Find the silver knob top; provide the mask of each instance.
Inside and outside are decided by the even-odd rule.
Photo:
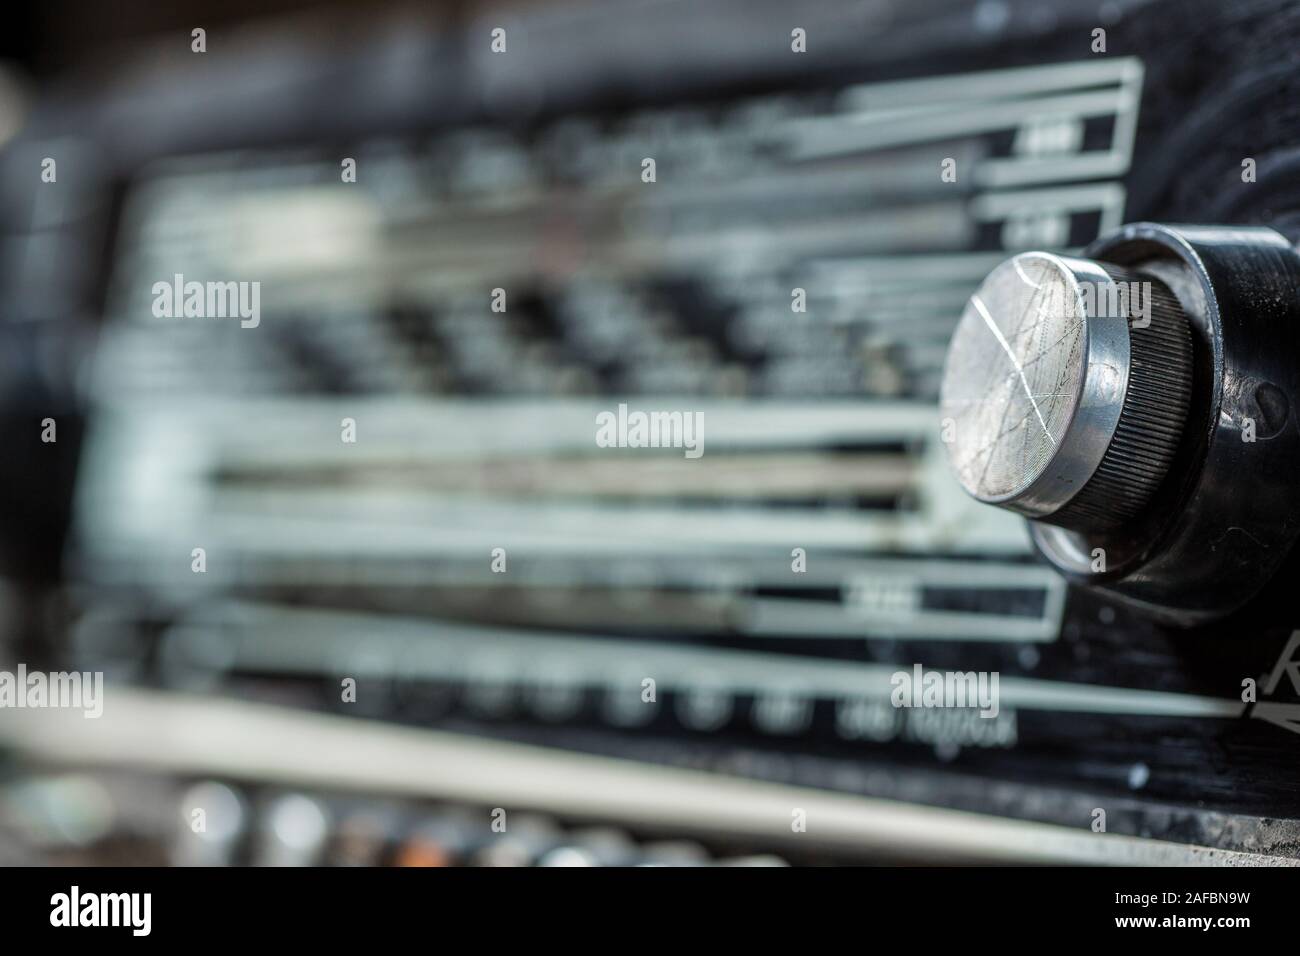
[[[950,345],[941,390],[941,409],[950,459],[960,483],[975,499],[1065,526],[1078,519],[1096,528],[1133,514],[1158,481],[1173,452],[1190,382],[1190,340],[1186,322],[1173,296],[1159,283],[1098,262],[1032,251],[995,267],[967,304]],[[1152,388],[1169,391],[1165,404],[1179,413],[1171,429],[1163,419],[1150,435],[1142,407]],[[1077,508],[1068,507],[1088,487]],[[1131,387],[1136,373],[1141,388]]]

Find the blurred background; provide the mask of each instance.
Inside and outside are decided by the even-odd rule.
[[[0,38],[0,667],[104,673],[103,717],[61,709],[0,709],[0,863],[529,865],[1168,860],[1281,845],[1182,809],[1208,792],[1188,778],[1215,761],[1203,700],[1223,696],[1212,653],[1191,669],[1165,635],[1115,607],[1081,603],[1031,553],[1018,520],[968,502],[945,470],[933,406],[947,341],[971,288],[1012,249],[1077,247],[1132,218],[1291,222],[1285,176],[1242,199],[1175,163],[1191,151],[1288,149],[1289,131],[1249,129],[1251,84],[1216,100],[1215,85],[1248,60],[1275,62],[1296,34],[1289,6],[1254,3],[1235,13],[1204,3],[1171,40],[1168,4],[921,0],[320,4],[276,2],[32,4]],[[1002,672],[999,717],[895,710],[888,676],[915,663]],[[705,454],[597,447],[594,417],[619,405],[703,413]],[[157,316],[154,284],[185,280],[260,283],[260,322]],[[1215,812],[1258,817],[1284,781],[1220,779]],[[1155,771],[1134,740],[1180,739]],[[1097,841],[1088,826],[1101,793],[1116,839]]]

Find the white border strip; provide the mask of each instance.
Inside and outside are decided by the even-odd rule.
[[[226,776],[295,786],[358,790],[504,806],[523,806],[573,817],[591,817],[687,832],[742,835],[782,845],[824,846],[931,862],[1147,865],[1298,865],[1298,860],[1092,832],[1085,821],[1071,828],[892,802],[527,746],[230,700],[190,697],[117,687],[100,720],[85,720],[78,711],[18,710],[0,722],[0,737],[41,761],[58,764],[126,766],[176,773]],[[808,832],[794,835],[789,828],[794,807],[805,810]]]

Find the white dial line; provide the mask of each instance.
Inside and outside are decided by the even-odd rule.
[[[978,295],[973,295],[970,300],[1012,363],[1019,378],[1026,395],[1045,433],[1054,446],[1055,440],[1047,425],[1025,375],[1022,367],[1009,345],[984,305]]]

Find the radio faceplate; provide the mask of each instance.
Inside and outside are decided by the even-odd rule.
[[[305,128],[224,127],[221,137],[126,147],[104,177],[116,197],[67,569],[77,612],[70,636],[78,660],[168,688],[211,690],[414,725],[1088,829],[1095,807],[1107,808],[1110,832],[1285,854],[1295,835],[1293,621],[1232,618],[1195,631],[1162,629],[1105,598],[1073,590],[1035,556],[1022,521],[970,502],[947,471],[936,403],[943,355],[968,294],[997,262],[1027,247],[1075,253],[1128,219],[1203,219],[1199,173],[1166,168],[1171,150],[1218,149],[1233,137],[1206,125],[1227,96],[1211,75],[1190,77],[1178,46],[1139,43],[1169,18],[1170,5],[1118,6],[1108,53],[1094,56],[1069,4],[1047,5],[1053,22],[1023,17],[924,34],[922,18],[858,27],[872,42],[822,58],[785,53],[788,16],[767,10],[764,53],[743,70],[675,49],[699,71],[621,95],[610,74],[646,67],[543,55],[548,22],[529,23],[527,53],[447,116],[348,111]],[[704,452],[599,445],[599,420],[620,408],[702,415]],[[896,674],[998,675],[997,715],[895,705]],[[219,320],[206,308],[214,281],[258,283],[257,322],[250,311]],[[1213,220],[1288,224],[1272,185]],[[1184,45],[1227,43],[1231,15],[1205,4]],[[1285,32],[1233,56],[1281,56]],[[473,60],[466,73],[488,79],[497,65]],[[189,315],[187,281],[202,284]],[[540,91],[525,103],[521,75]]]

